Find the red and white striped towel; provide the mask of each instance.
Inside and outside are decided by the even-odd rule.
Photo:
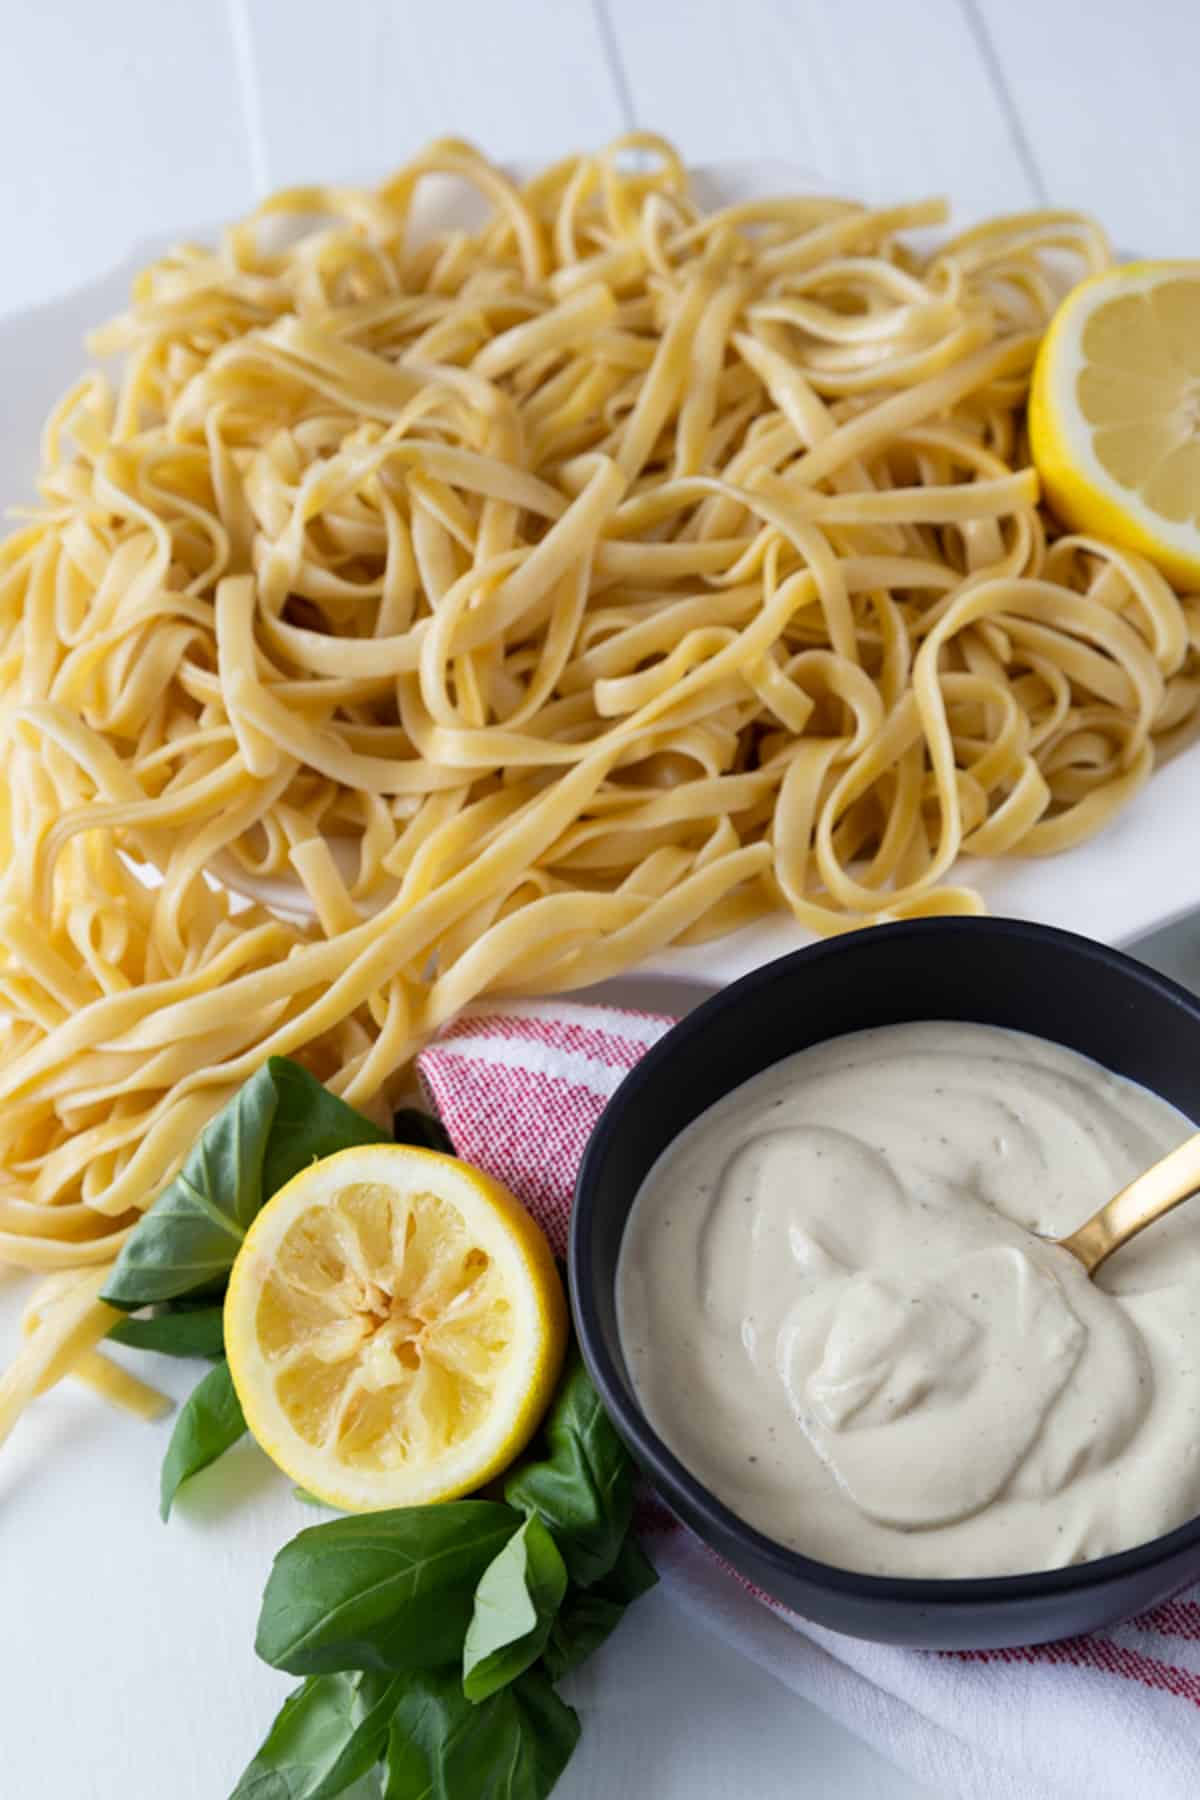
[[[647,1548],[683,1606],[782,1682],[802,1694],[941,1794],[971,1800],[1195,1800],[1200,1793],[1200,1585],[1127,1623],[1092,1635],[1028,1649],[955,1655],[910,1651],[860,1642],[810,1624],[781,1608],[755,1599],[692,1534],[665,1514]],[[622,1078],[673,1021],[657,1016],[575,1004],[513,1003],[465,1015],[420,1057],[420,1076],[460,1155],[501,1178],[524,1200],[561,1255],[564,1250],[575,1171],[591,1130]]]

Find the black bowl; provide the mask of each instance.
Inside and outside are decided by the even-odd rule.
[[[652,1429],[638,1405],[622,1355],[616,1322],[615,1277],[623,1230],[640,1183],[667,1144],[712,1103],[762,1069],[811,1044],[865,1028],[924,1019],[974,1021],[1018,1029],[1067,1045],[1161,1094],[1191,1118],[1200,1118],[1200,1002],[1176,984],[1120,953],[1073,934],[1015,921],[930,919],[855,932],[784,957],[739,980],[691,1013],[652,1048],[614,1094],[588,1145],[576,1186],[569,1255],[573,1308],[583,1355],[609,1414],[630,1450],[674,1511],[746,1578],[807,1619],[858,1637],[935,1649],[979,1649],[1030,1644],[1087,1631],[1153,1606],[1200,1573],[1200,1518],[1130,1551],[1045,1573],[970,1579],[889,1578],[839,1569],[782,1546],[738,1518],[683,1466]]]

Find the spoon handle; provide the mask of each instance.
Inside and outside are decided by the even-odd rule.
[[[1200,1189],[1200,1131],[1132,1181],[1067,1238],[1059,1240],[1060,1246],[1076,1257],[1091,1276],[1114,1251]]]

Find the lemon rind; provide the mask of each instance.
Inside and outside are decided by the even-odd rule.
[[[1073,289],[1057,314],[1044,341],[1034,370],[1030,407],[1030,434],[1035,460],[1046,496],[1055,510],[1074,527],[1099,533],[1158,564],[1169,576],[1184,585],[1200,583],[1200,527],[1167,519],[1146,505],[1137,492],[1122,485],[1103,467],[1094,449],[1092,428],[1075,397],[1078,376],[1087,363],[1082,346],[1083,333],[1094,311],[1091,299],[1097,290],[1146,292],[1189,271],[1200,277],[1200,262],[1137,262],[1090,277]]]

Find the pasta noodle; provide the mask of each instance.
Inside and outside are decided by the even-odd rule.
[[[137,277],[129,312],[93,340],[121,371],[83,379],[46,423],[40,503],[0,551],[4,766],[0,911],[0,1261],[67,1279],[38,1312],[21,1367],[0,1391],[0,1434],[34,1390],[72,1365],[100,1386],[101,1272],[211,1116],[268,1054],[297,1054],[352,1105],[385,1107],[421,1041],[478,994],[563,991],[782,908],[818,934],[920,913],[980,911],[978,895],[951,882],[959,856],[1056,853],[1102,827],[1191,728],[1200,695],[1200,612],[1138,556],[1057,529],[1041,509],[1022,431],[1031,360],[1064,285],[1110,260],[1098,227],[1067,212],[999,218],[920,251],[903,235],[943,221],[939,202],[874,210],[829,198],[769,199],[702,213],[671,146],[641,133],[517,185],[462,142],[438,142],[373,193],[318,187],[278,194],[209,249],[185,245]],[[491,209],[478,226],[423,233],[415,225],[429,177],[465,182]]]

